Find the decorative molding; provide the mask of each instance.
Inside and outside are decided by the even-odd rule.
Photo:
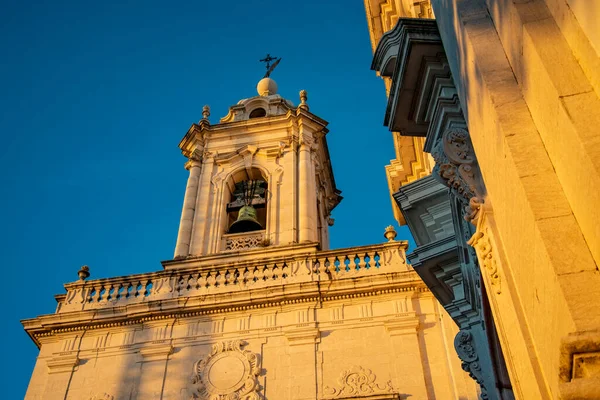
[[[361,366],[355,366],[342,372],[338,380],[339,385],[337,388],[329,386],[325,386],[323,390],[325,399],[335,399],[354,398],[378,394],[390,394],[395,393],[390,379],[382,385],[376,382],[376,375],[370,369],[366,369]]]
[[[472,222],[483,202],[483,197],[478,182],[480,178],[480,172],[467,130],[460,128],[450,128],[443,133],[440,141],[436,144],[431,153],[436,163],[434,169],[434,174],[438,176],[444,184],[448,186],[455,195],[467,203],[464,208],[465,212],[465,219]]]
[[[170,343],[166,344],[160,344],[152,345],[140,348],[140,353],[144,362],[151,361],[159,361],[166,360],[173,351],[174,349],[172,345]]]
[[[232,340],[214,344],[209,354],[195,363],[193,369],[193,375],[191,379],[191,388],[190,399],[229,400],[259,400],[258,392],[260,388],[257,378],[261,371],[257,355],[243,348],[247,343],[241,340]]]
[[[79,365],[80,360],[78,357],[77,353],[68,353],[64,355],[59,355],[47,361],[48,374],[67,372],[70,372]]]
[[[480,385],[481,391],[480,399],[484,400],[488,399],[487,391],[484,384],[483,375],[476,348],[472,335],[468,330],[460,330],[454,340],[454,345],[457,353],[462,362],[461,366],[463,370],[467,372],[471,378],[475,380]]]

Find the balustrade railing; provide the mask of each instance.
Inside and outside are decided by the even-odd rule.
[[[316,280],[334,280],[369,275],[408,271],[404,253],[406,246],[403,242],[394,242],[375,246],[366,246],[320,252],[298,254],[285,259],[264,259],[265,262],[245,262],[234,265],[226,264],[198,268],[172,269],[153,273],[134,275],[123,277],[74,282],[65,285],[67,292],[59,307],[59,312],[118,306],[168,298],[191,296],[235,291],[244,288],[257,288],[292,283],[308,282]]]

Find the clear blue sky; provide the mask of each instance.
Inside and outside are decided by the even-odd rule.
[[[274,74],[280,94],[298,104],[298,90],[307,89],[311,111],[330,122],[328,140],[337,185],[345,198],[334,212],[335,225],[331,230],[333,248],[383,242],[383,228],[394,223],[383,167],[394,157],[391,134],[382,125],[386,101],[383,83],[370,69],[371,49],[362,0],[248,1],[118,1],[65,1],[3,2],[0,14],[0,113],[2,192],[0,199],[4,314],[2,320],[8,372],[3,399],[23,398],[38,352],[18,321],[55,311],[54,294],[64,293],[63,283],[75,280],[79,266],[89,264],[93,278],[161,270],[160,261],[172,258],[187,176],[178,144],[192,122],[199,121],[203,104],[210,104],[214,123],[238,100],[256,95],[255,86],[265,71],[259,61],[267,52],[284,58]],[[409,239],[408,229],[403,227],[398,238]]]

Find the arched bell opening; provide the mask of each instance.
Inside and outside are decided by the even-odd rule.
[[[266,226],[268,185],[260,170],[254,168],[250,168],[234,173],[228,183],[229,195],[230,200],[227,204],[226,210],[227,214],[227,234],[236,234],[264,230]]]

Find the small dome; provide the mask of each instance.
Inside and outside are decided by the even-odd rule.
[[[276,82],[270,78],[262,78],[257,85],[257,91],[260,96],[267,96],[272,95],[277,93],[277,89],[278,89]]]

